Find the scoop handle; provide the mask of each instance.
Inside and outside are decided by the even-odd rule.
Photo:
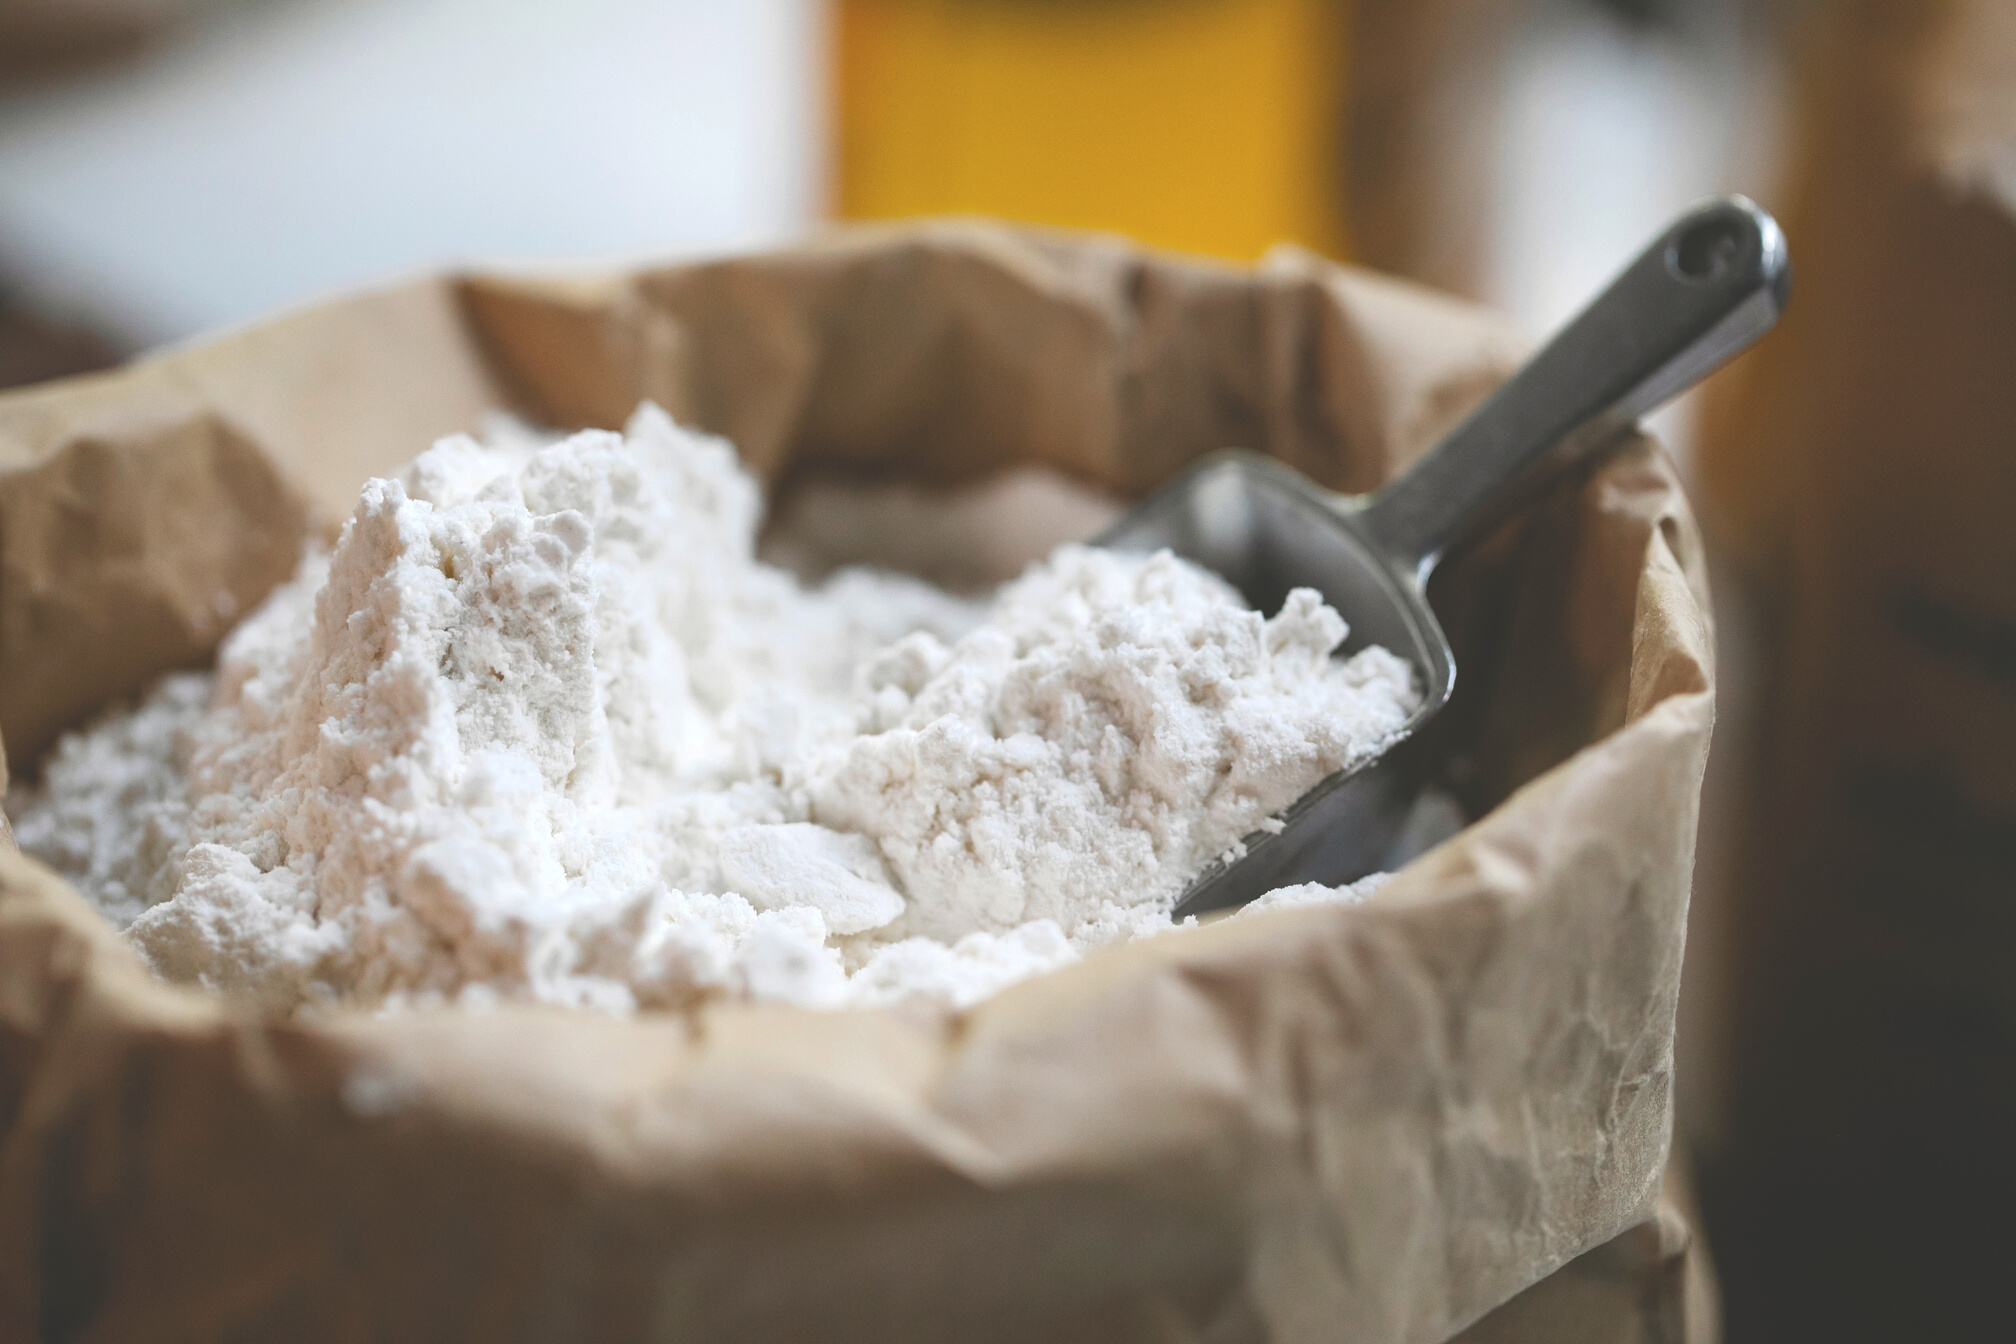
[[[1784,236],[1772,216],[1745,198],[1730,195],[1697,207],[1676,221],[1601,294],[1414,467],[1368,500],[1361,521],[1398,561],[1425,577],[1450,544],[1533,495],[1554,474],[1612,441],[1645,414],[1690,387],[1764,334],[1776,320],[1789,294],[1791,271]]]

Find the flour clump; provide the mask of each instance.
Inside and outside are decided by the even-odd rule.
[[[1146,557],[1067,546],[999,594],[985,623],[950,648],[928,633],[914,634],[868,664],[864,678],[871,732],[854,739],[811,791],[817,820],[875,838],[904,889],[930,898],[911,902],[899,927],[946,941],[978,928],[1005,931],[1032,919],[1052,919],[1070,934],[1104,906],[1172,900],[1198,871],[1316,783],[1395,735],[1410,704],[1411,670],[1387,651],[1373,648],[1339,664],[1329,656],[1345,635],[1344,621],[1311,590],[1296,590],[1271,620],[1249,610],[1225,581],[1166,552]]]
[[[1419,701],[1409,666],[1380,648],[1335,658],[1345,624],[1307,589],[1264,618],[1218,578],[1179,559],[1065,546],[983,604],[886,572],[850,568],[812,585],[754,558],[762,494],[725,442],[682,429],[646,405],[621,435],[593,430],[548,444],[522,432],[444,440],[395,477],[370,481],[333,549],[316,555],[226,640],[212,676],[181,675],[58,744],[38,785],[9,799],[22,845],[83,888],[162,974],[238,993],[278,1009],[526,998],[620,1011],[726,996],[829,1006],[892,1002],[916,993],[963,1004],[1098,946],[1168,927],[1171,903],[1195,873],[1331,772],[1379,751]]]

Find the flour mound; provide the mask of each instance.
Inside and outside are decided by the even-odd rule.
[[[549,445],[522,433],[444,440],[395,477],[370,481],[333,551],[314,556],[225,642],[213,677],[170,677],[142,703],[63,740],[38,785],[9,799],[23,847],[76,881],[164,975],[232,991],[278,1009],[526,998],[623,1012],[725,995],[825,1006],[894,1002],[917,993],[963,1004],[1102,945],[1169,928],[1169,905],[1196,871],[1321,779],[1390,742],[1419,699],[1407,664],[1378,648],[1334,659],[1345,624],[1306,589],[1265,619],[1215,577],[1167,554],[1131,557],[1067,545],[982,606],[897,575],[850,568],[813,587],[754,559],[762,496],[725,442],[686,431],[646,405],[621,435],[592,430]]]
[[[1279,888],[1264,894],[1240,909],[1238,915],[1245,916],[1263,913],[1270,910],[1318,906],[1362,904],[1391,878],[1391,873],[1379,872],[1341,886],[1329,886],[1312,883]]]
[[[66,734],[42,762],[40,788],[9,800],[19,848],[64,874],[116,924],[123,928],[148,907],[173,895],[179,879],[180,856],[187,850],[187,733],[200,720],[212,680],[205,674],[175,674],[162,679],[139,708],[104,712],[83,730]]]
[[[1311,590],[1298,588],[1272,620],[1248,609],[1225,581],[1166,552],[1143,558],[1068,545],[999,594],[984,625],[950,648],[923,632],[898,643],[863,669],[872,732],[851,743],[839,768],[813,787],[815,818],[875,838],[902,888],[930,898],[912,901],[900,929],[948,941],[976,929],[1005,931],[1032,919],[1052,919],[1070,934],[1104,905],[1172,901],[1202,867],[1335,770],[1351,765],[1398,733],[1412,704],[1412,672],[1402,660],[1376,647],[1337,664],[1329,656],[1346,635],[1344,621]]]

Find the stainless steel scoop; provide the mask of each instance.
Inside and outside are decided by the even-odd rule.
[[[1697,208],[1677,221],[1530,361],[1402,477],[1369,497],[1337,496],[1268,458],[1245,452],[1217,453],[1117,521],[1096,543],[1124,550],[1170,549],[1230,580],[1256,609],[1273,612],[1293,587],[1313,587],[1346,618],[1351,630],[1340,656],[1377,643],[1410,660],[1424,684],[1424,700],[1400,734],[1408,737],[1449,701],[1456,672],[1451,648],[1425,596],[1426,579],[1448,548],[1527,499],[1557,473],[1618,443],[1639,417],[1688,388],[1772,327],[1789,293],[1790,269],[1783,235],[1771,216],[1744,198],[1728,197]],[[1377,870],[1403,823],[1416,789],[1384,755],[1325,779],[1283,814],[1284,830],[1245,837],[1245,857],[1215,865],[1196,878],[1175,909],[1178,917],[1244,903],[1276,887],[1305,882],[1340,883]]]

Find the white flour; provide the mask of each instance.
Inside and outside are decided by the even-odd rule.
[[[964,1004],[1103,944],[1167,928],[1169,904],[1195,872],[1323,777],[1385,745],[1417,701],[1409,669],[1382,649],[1332,659],[1344,623],[1307,590],[1265,621],[1217,578],[1171,556],[1126,556],[1067,545],[982,606],[893,574],[847,569],[813,588],[753,558],[761,497],[725,442],[686,432],[645,406],[622,435],[591,431],[546,448],[524,435],[442,441],[396,479],[370,482],[333,553],[313,557],[225,642],[215,674],[170,676],[135,710],[113,713],[58,745],[37,788],[10,799],[21,846],[74,880],[165,975],[248,995],[276,1008],[529,998],[622,1011],[725,995],[824,1005],[882,1003],[921,993]]]

